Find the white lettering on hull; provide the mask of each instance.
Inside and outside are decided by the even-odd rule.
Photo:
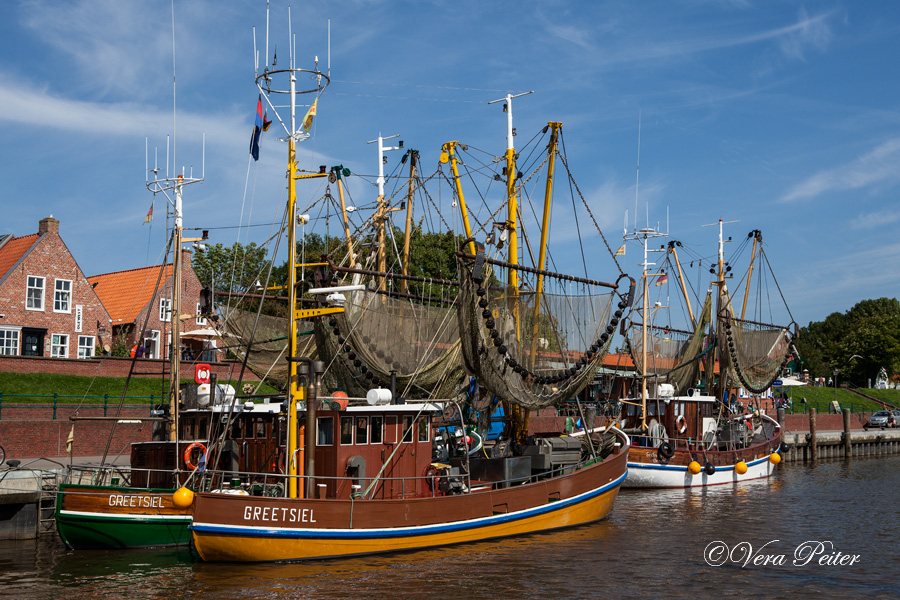
[[[288,523],[316,523],[314,516],[313,509],[307,508],[266,507],[252,506],[244,506],[243,516],[243,520],[248,521],[258,521]]]
[[[110,495],[108,501],[109,506],[119,507],[150,508],[163,508],[161,496],[139,495]]]

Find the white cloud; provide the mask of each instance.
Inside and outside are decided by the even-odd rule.
[[[870,152],[848,163],[818,172],[792,187],[781,199],[786,202],[810,199],[826,193],[859,189],[879,184],[900,182],[900,138],[893,138],[881,144]]]

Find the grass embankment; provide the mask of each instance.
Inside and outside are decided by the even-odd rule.
[[[853,412],[872,412],[883,409],[881,403],[874,402],[845,389],[839,387],[835,393],[834,387],[820,387],[798,386],[792,388],[787,392],[792,401],[792,408],[788,409],[788,413],[807,412],[808,407],[816,408],[818,413],[830,412],[832,402],[836,399],[842,408],[849,408]],[[870,396],[882,399],[894,405],[900,405],[900,390],[887,390],[865,389],[860,388],[859,391]],[[800,398],[806,398],[807,403],[803,404]]]
[[[106,395],[110,400],[121,398],[125,387],[126,378],[100,377],[90,377],[54,374],[38,374],[0,373],[0,392],[4,402],[27,403],[47,403],[53,401],[53,395],[57,394],[58,401],[66,403],[80,402],[83,397],[87,403],[102,402]],[[147,404],[158,401],[168,394],[168,381],[160,378],[133,377],[129,383],[126,395],[126,404]],[[264,383],[258,393],[277,393],[276,389]],[[237,381],[225,380],[217,383],[233,385],[237,390]],[[182,383],[192,383],[193,379],[182,379]]]

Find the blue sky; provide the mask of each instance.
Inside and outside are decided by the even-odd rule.
[[[900,72],[900,4],[889,2],[622,1],[601,2],[371,1],[299,3],[292,8],[299,64],[328,66],[328,19],[331,23],[331,84],[320,99],[313,138],[301,145],[301,167],[342,164],[367,177],[351,182],[352,203],[368,207],[374,199],[375,150],[369,139],[396,134],[421,153],[423,172],[435,172],[441,143],[455,139],[503,155],[506,123],[499,106],[486,104],[509,93],[536,92],[513,103],[517,132],[527,140],[549,121],[562,121],[571,169],[596,218],[613,244],[620,243],[625,210],[633,220],[640,120],[639,215],[666,221],[672,237],[714,254],[715,231],[703,225],[732,220],[725,233],[738,240],[755,228],[763,231],[770,260],[796,322],[802,326],[868,298],[900,297]],[[154,197],[145,188],[145,137],[165,163],[166,136],[175,131],[175,164],[200,172],[205,133],[205,181],[185,191],[185,225],[212,229],[212,242],[264,241],[283,204],[284,145],[265,133],[259,163],[249,164],[248,147],[257,96],[253,78],[253,25],[261,54],[265,43],[265,1],[175,1],[175,119],[173,115],[172,3],[159,0],[9,0],[0,6],[0,170],[4,180],[0,233],[30,234],[49,213],[61,220],[61,234],[87,275],[158,263],[166,231],[159,197],[152,226],[141,224]],[[287,2],[272,0],[270,51],[277,49],[280,67],[287,59]],[[629,252],[622,267],[637,274],[637,252]],[[323,191],[311,185],[299,195],[311,198]],[[260,225],[249,229],[216,229],[241,223]]]

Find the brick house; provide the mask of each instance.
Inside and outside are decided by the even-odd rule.
[[[97,346],[102,347],[110,341],[111,331],[110,315],[59,235],[59,221],[51,216],[39,221],[38,233],[18,237],[8,234],[0,236],[0,355],[85,359],[93,357]]]
[[[110,315],[115,343],[129,349],[143,345],[143,358],[164,359],[169,357],[168,349],[171,343],[172,293],[173,287],[172,273],[173,264],[165,264],[92,276],[88,279]],[[192,268],[190,250],[182,249],[181,332],[185,333],[208,327],[207,319],[200,315],[200,298],[202,286]],[[199,358],[203,352],[205,361],[216,361],[218,352],[209,347],[216,342],[191,340],[179,345],[182,350],[190,348],[194,357]]]

